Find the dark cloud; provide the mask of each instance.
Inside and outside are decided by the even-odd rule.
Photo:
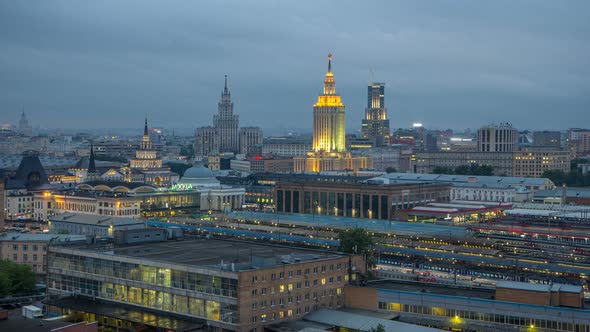
[[[415,120],[437,128],[475,127],[488,122],[511,121],[521,128],[561,128],[590,124],[590,82],[589,3],[585,1],[502,0],[486,2],[463,0],[354,2],[342,1],[166,1],[18,1],[0,0],[0,119],[15,122],[20,106],[24,105],[36,124],[49,127],[134,127],[147,112],[156,126],[193,127],[209,124],[215,111],[224,76],[228,73],[236,110],[244,125],[259,125],[266,128],[311,128],[312,105],[321,89],[328,51],[334,53],[334,68],[337,88],[347,106],[347,125],[351,131],[358,128],[364,107],[366,85],[371,67],[376,80],[387,82],[387,102],[393,127],[405,127]]]

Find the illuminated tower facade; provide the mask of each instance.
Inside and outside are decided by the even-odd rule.
[[[225,76],[225,84],[222,92],[220,101],[218,104],[218,114],[214,115],[213,121],[213,125],[216,129],[219,137],[219,152],[231,152],[238,153],[239,149],[239,116],[233,113],[233,108],[234,104],[231,100],[231,94],[227,85],[227,76]]]
[[[170,169],[162,166],[162,159],[157,156],[157,152],[154,148],[151,140],[149,134],[147,118],[145,120],[144,131],[140,145],[136,152],[135,158],[130,159],[129,168],[124,168],[123,172],[127,182],[137,181],[146,183],[157,186],[166,186],[170,184],[171,176]]]
[[[308,152],[307,156],[298,156],[294,158],[294,172],[318,172],[340,170],[348,170],[356,172],[362,169],[370,169],[374,166],[372,159],[364,156],[354,156],[349,152],[346,151],[345,140],[345,107],[341,100],[340,96],[336,94],[336,90],[334,78],[332,71],[332,57],[330,53],[328,56],[328,70],[325,76],[323,94],[319,95],[318,99],[313,108],[313,136],[312,151]]]
[[[316,152],[345,152],[345,107],[341,100],[340,96],[336,94],[336,86],[331,66],[332,58],[331,53],[328,56],[328,70],[325,76],[323,94],[319,95],[317,103],[313,106],[313,150]]]
[[[151,140],[149,134],[147,121],[147,117],[145,120],[144,133],[142,139],[140,143],[140,148],[136,152],[136,157],[130,161],[130,166],[133,168],[140,168],[145,169],[154,168],[158,168],[162,167],[162,160],[157,158],[157,152],[153,149]]]
[[[365,110],[365,119],[362,120],[362,134],[363,138],[374,140],[376,146],[384,146],[389,144],[390,130],[389,120],[387,118],[387,110],[385,106],[385,98],[384,94],[385,90],[385,83],[371,83],[368,85],[367,106]]]

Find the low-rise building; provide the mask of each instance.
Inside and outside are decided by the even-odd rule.
[[[587,331],[590,327],[590,310],[578,307],[581,302],[582,290],[580,286],[564,285],[537,285],[520,283],[507,289],[500,281],[497,289],[492,288],[464,287],[456,285],[447,285],[397,281],[379,281],[369,283],[367,287],[357,287],[347,286],[345,290],[346,304],[347,308],[356,308],[397,314],[399,321],[458,331],[475,330],[484,332],[507,331]]]
[[[415,183],[393,184],[361,183],[333,183],[325,181],[308,181],[302,182],[292,181],[290,182],[281,182],[276,185],[275,192],[276,211],[282,213],[298,213],[341,216],[389,220],[393,218],[397,211],[430,202],[449,202],[450,185],[443,183],[427,183],[419,182]]]
[[[523,303],[548,306],[561,306],[573,308],[584,308],[584,296],[582,287],[578,285],[554,284],[537,284],[509,281],[500,281],[496,283],[496,289],[495,298],[499,301],[503,301]]]
[[[106,216],[85,214],[66,213],[59,215],[50,217],[48,223],[49,233],[55,233],[84,235],[98,237],[113,237],[116,230],[138,229],[142,229],[146,227],[143,221],[127,218]]]
[[[280,138],[273,138],[269,139],[265,139],[263,143],[262,150],[262,154],[265,155],[269,154],[279,156],[292,157],[304,155],[309,151],[312,150],[312,144],[311,140],[294,139]]]
[[[532,191],[527,189],[523,186],[507,184],[467,183],[454,183],[451,189],[451,200],[481,201],[502,202],[521,202],[530,201],[532,198]]]
[[[437,221],[460,222],[478,222],[496,218],[500,216],[504,210],[512,209],[512,204],[508,203],[467,201],[452,201],[448,203],[430,203],[405,210],[400,214],[406,217],[408,221]]]
[[[458,152],[450,151],[428,152],[417,152],[414,156],[414,173],[433,173],[437,167],[446,168],[454,168],[471,164],[492,166],[493,175],[504,176],[527,177],[538,177],[542,176],[543,172],[549,170],[560,170],[566,172],[570,170],[570,155],[568,151],[528,149],[523,151],[505,152]]]
[[[549,178],[510,177],[490,176],[456,175],[438,174],[403,173],[389,173],[367,180],[371,182],[387,184],[404,183],[425,182],[447,183],[452,186],[451,191],[451,200],[468,200],[502,202],[523,202],[531,200],[536,191],[554,189],[555,185]]]
[[[34,193],[53,189],[53,186],[49,183],[47,175],[39,159],[38,153],[34,151],[28,151],[24,153],[18,168],[13,176],[8,178],[4,187],[4,203],[6,219],[12,220],[23,219],[32,219],[34,216]]]
[[[9,260],[16,263],[29,265],[36,274],[45,274],[47,271],[47,254],[49,245],[68,243],[82,243],[86,241],[86,236],[82,235],[46,234],[18,233],[5,233],[0,235],[0,258]]]
[[[50,247],[49,256],[48,293],[53,294],[76,294],[80,299],[93,298],[101,301],[135,305],[136,309],[149,311],[157,315],[167,314],[182,317],[202,319],[210,329],[218,331],[262,331],[265,325],[302,318],[305,314],[321,308],[339,308],[344,306],[344,286],[359,279],[358,274],[365,274],[365,262],[361,255],[344,255],[332,252],[298,249],[247,242],[201,239],[197,240],[101,247]]]
[[[400,145],[396,145],[394,146],[380,147],[368,149],[363,149],[361,153],[366,156],[373,159],[373,169],[379,171],[384,171],[390,168],[392,168],[399,172],[404,172],[409,171],[409,160],[411,156],[410,150],[405,149]]]
[[[542,203],[552,201],[557,201],[558,204],[583,205],[590,205],[590,188],[578,187],[561,187],[563,188],[558,188],[539,191],[535,192],[534,196],[533,201]]]
[[[50,217],[68,212],[75,213],[108,216],[118,216],[122,217],[135,218],[140,216],[140,199],[129,195],[125,193],[116,193],[100,191],[91,191],[71,190],[69,191],[45,192],[35,193],[33,197],[34,218],[38,220],[46,220]]]
[[[234,170],[247,173],[261,173],[265,172],[280,173],[288,173],[293,172],[293,158],[266,158],[259,156],[254,157],[245,160],[239,160],[237,159],[231,160],[231,169]]]

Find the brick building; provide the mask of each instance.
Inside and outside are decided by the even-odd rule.
[[[137,308],[143,308],[157,315],[172,315],[199,319],[213,331],[262,331],[265,325],[283,321],[301,319],[304,314],[322,308],[338,308],[344,306],[344,286],[358,279],[357,274],[365,274],[365,262],[361,256],[349,256],[326,251],[298,249],[247,242],[201,239],[187,241],[101,247],[51,247],[49,254],[48,290],[50,294],[75,294],[81,298],[95,298],[101,301],[133,305]]]

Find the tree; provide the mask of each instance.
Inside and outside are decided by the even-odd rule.
[[[171,162],[167,164],[169,165],[171,171],[180,175],[181,176],[183,176],[184,172],[193,165],[189,164],[175,162]]]
[[[30,266],[22,264],[18,264],[6,259],[0,261],[0,296],[9,296],[32,293],[35,289],[36,277]]]
[[[590,173],[582,174],[579,170],[575,169],[569,172],[564,172],[560,170],[547,170],[543,172],[542,177],[549,178],[555,185],[560,186],[564,185],[575,187],[583,187],[590,186]]]
[[[351,229],[344,230],[339,233],[339,240],[340,242],[339,251],[346,253],[352,253],[359,254],[367,252],[374,244],[373,238],[366,232],[360,228],[355,228]]]
[[[397,169],[393,167],[387,167],[385,170],[385,172],[389,174],[390,173],[396,173],[397,171]]]
[[[385,332],[385,328],[382,324],[378,324],[377,326],[370,329],[369,332]]]
[[[339,240],[340,242],[339,251],[346,253],[357,254],[361,254],[365,256],[366,262],[367,267],[371,267],[376,264],[373,250],[374,242],[373,238],[364,230],[360,228],[355,228],[342,231],[339,234]]]
[[[486,175],[488,176],[493,175],[494,169],[492,166],[488,165],[479,165],[471,164],[470,171],[471,169],[471,175]]]
[[[435,174],[454,174],[454,173],[453,169],[448,167],[437,166],[433,169],[432,173]]]
[[[191,144],[187,144],[189,145],[182,146],[180,151],[180,155],[185,156],[190,159],[194,157],[194,146]]]
[[[455,168],[453,173],[450,174],[465,175],[469,175],[470,173],[470,166],[464,165],[462,165]]]

